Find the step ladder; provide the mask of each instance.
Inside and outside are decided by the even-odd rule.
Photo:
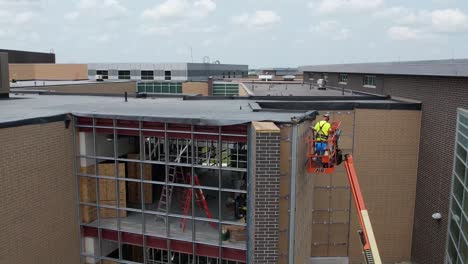
[[[194,192],[197,205],[200,209],[204,210],[205,214],[206,214],[207,218],[212,219],[212,216],[210,211],[206,200],[202,189],[200,188],[194,188],[195,194]],[[185,197],[183,207],[182,205],[182,210],[184,215],[188,216],[192,204],[191,201],[192,195],[192,191],[193,190],[189,189],[185,192]],[[183,218],[181,221],[181,227],[183,232],[185,232],[187,218]],[[195,182],[195,186],[200,186],[200,182],[198,176],[196,175],[193,177]],[[216,227],[215,223],[211,222],[210,221],[210,224],[214,230]],[[190,178],[185,180],[189,183],[190,184],[191,184],[191,176],[187,176],[190,177]]]
[[[168,213],[168,211],[171,207],[172,197],[174,186],[172,185],[164,185],[161,193],[158,205],[157,212]],[[167,182],[168,184],[177,183],[186,184],[185,180],[183,168],[175,165],[171,165],[168,169]],[[187,145],[180,151],[174,162],[179,163],[181,159],[191,142],[190,140]],[[165,220],[165,217],[158,215],[155,220]]]

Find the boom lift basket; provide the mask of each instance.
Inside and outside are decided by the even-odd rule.
[[[307,156],[308,160],[307,169],[309,173],[321,173],[330,174],[334,172],[336,165],[338,165],[342,162],[343,158],[341,151],[338,147],[339,138],[341,133],[339,129],[341,122],[339,121],[335,121],[331,123],[328,140],[324,141],[316,140],[316,133],[313,127],[306,138],[307,148]],[[326,142],[327,144],[325,152],[323,155],[318,155],[316,148],[317,143],[321,143]]]

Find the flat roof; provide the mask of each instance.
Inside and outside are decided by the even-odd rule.
[[[300,71],[305,72],[321,72],[328,73],[326,72],[341,73],[364,73],[375,74],[398,75],[411,75],[434,76],[464,77],[468,77],[468,59],[452,59],[450,60],[437,60],[415,61],[391,62],[362,63],[342,64],[318,65],[303,66],[299,67]]]
[[[204,125],[213,125],[222,126],[249,123],[253,121],[266,121],[288,123],[302,119],[306,116],[315,116],[317,110],[340,110],[360,108],[420,110],[420,103],[402,101],[380,96],[327,96],[306,97],[302,96],[270,97],[251,97],[246,99],[239,97],[212,97],[186,96],[179,98],[150,97],[146,98],[139,98],[129,97],[126,103],[123,97],[80,95],[54,95],[46,93],[40,94],[11,94],[10,99],[2,100],[0,104],[0,127],[9,127],[28,124],[36,124],[64,120],[69,113],[75,116],[109,118]]]
[[[305,111],[298,111],[294,113],[256,112],[249,105],[249,100],[211,100],[207,101],[195,100],[184,100],[180,98],[128,98],[128,102],[124,102],[123,97],[60,95],[47,95],[28,94],[24,95],[11,95],[9,100],[2,100],[0,106],[0,123],[13,123],[19,121],[50,117],[71,113],[77,116],[112,117],[123,119],[151,120],[178,123],[187,123],[203,125],[229,125],[245,123],[253,121],[291,122],[291,118],[303,115]]]
[[[342,91],[333,89],[320,90],[314,85],[298,83],[263,82],[262,83],[256,82],[250,82],[246,81],[242,83],[255,95],[258,96],[342,96]],[[344,95],[351,95],[351,91],[346,90]]]
[[[32,80],[22,81],[10,82],[10,88],[36,88],[40,89],[41,87],[54,86],[72,85],[85,84],[93,84],[112,83],[135,82],[138,80],[109,80],[107,79],[103,81],[89,80]]]

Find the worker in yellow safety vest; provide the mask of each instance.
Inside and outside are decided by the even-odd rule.
[[[327,148],[327,142],[331,125],[329,122],[330,116],[328,112],[323,115],[324,119],[316,123],[314,129],[316,133],[316,153],[320,156],[324,155]]]

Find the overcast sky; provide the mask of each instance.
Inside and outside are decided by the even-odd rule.
[[[165,0],[159,1],[137,0],[0,0],[0,48],[40,51],[54,50],[60,63],[114,62],[191,62],[191,49],[194,62],[201,62],[204,56],[226,63],[249,64],[250,68],[261,67],[293,67],[298,65],[382,61],[457,58],[468,58],[468,0],[265,0]]]

